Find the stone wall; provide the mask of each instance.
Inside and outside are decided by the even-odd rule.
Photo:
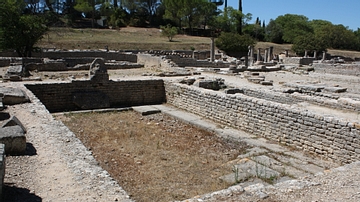
[[[4,144],[0,144],[0,201],[2,198],[2,190],[4,182],[5,170],[5,146]]]
[[[302,93],[298,93],[296,92],[291,94],[289,93],[276,92],[263,89],[259,89],[241,88],[242,94],[252,97],[263,99],[283,104],[290,104],[288,105],[296,104],[302,102],[307,102],[318,105],[337,109],[360,112],[360,101],[355,100],[350,98],[342,98],[338,96],[326,97],[324,96],[328,94],[316,93],[310,93],[306,94]]]
[[[328,64],[314,63],[313,65],[315,72],[320,73],[326,73],[333,74],[344,75],[359,76],[360,74],[360,64],[340,64],[334,65]]]
[[[180,108],[210,119],[219,123],[243,130],[249,133],[302,150],[339,162],[348,163],[356,160],[360,160],[360,124],[358,123],[345,121],[335,117],[327,117],[297,108],[293,108],[286,104],[282,104],[257,98],[251,97],[241,94],[227,95],[222,92],[208,90],[182,84],[166,83],[165,85],[168,103]]]
[[[307,65],[312,64],[315,59],[316,58],[311,58],[295,57],[286,57],[284,58],[283,58],[282,62],[285,64],[296,64]]]
[[[48,51],[44,52],[36,53],[37,52],[32,53],[32,57],[43,58],[57,59],[68,58],[103,58],[106,60],[126,61],[136,63],[137,61],[137,55],[135,54],[131,54],[115,52],[95,51]],[[16,53],[17,52],[0,52],[0,56],[3,57],[18,57]]]
[[[160,67],[163,60],[163,56],[154,56],[150,54],[139,54],[137,55],[138,61],[136,61],[140,64],[143,64],[145,68],[149,68],[154,67],[152,68],[156,67],[156,68]]]
[[[165,102],[165,92],[163,80],[131,80],[127,81],[108,81],[99,83],[90,81],[73,81],[70,83],[52,83],[30,84],[24,85],[36,95],[50,112],[70,111],[81,110],[74,102],[74,95],[81,93],[84,95],[97,95],[102,94],[108,97],[110,103],[110,107],[117,107],[132,106],[154,104],[161,104]],[[91,96],[87,99],[92,99]]]

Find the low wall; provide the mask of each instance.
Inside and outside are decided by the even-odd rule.
[[[35,84],[26,84],[25,86],[37,96],[50,112],[70,111],[81,110],[74,102],[74,94],[78,93],[89,94],[93,93],[98,94],[98,93],[105,94],[109,99],[110,107],[117,107],[132,106],[154,104],[161,104],[165,102],[165,92],[163,80],[130,80],[128,81],[109,81],[98,83],[90,81],[73,81],[70,83],[53,83],[45,84],[47,83]],[[92,99],[90,96],[88,99]]]
[[[333,74],[344,75],[359,76],[360,74],[360,64],[336,64],[338,65],[325,64],[317,63],[319,64],[314,63],[313,65],[315,72],[320,73],[326,73]]]
[[[307,65],[312,64],[315,59],[316,58],[311,58],[295,57],[286,57],[284,58],[283,58],[282,62],[285,64],[296,64]]]
[[[0,201],[2,198],[2,190],[4,182],[5,170],[5,146],[4,144],[0,144]]]
[[[42,52],[38,53],[34,52],[32,53],[32,57],[43,58],[57,59],[68,58],[104,58],[105,60],[109,60],[126,61],[136,63],[137,61],[137,55],[135,54],[129,54],[117,52],[92,51],[45,51],[47,52]],[[18,55],[14,52],[0,52],[0,56],[3,57],[18,57]]]
[[[167,102],[177,107],[210,119],[219,123],[243,130],[252,134],[263,137],[314,154],[339,162],[346,163],[352,162],[356,160],[360,160],[360,123],[349,122],[333,117],[327,117],[297,108],[292,108],[288,105],[251,97],[241,94],[227,95],[222,92],[208,90],[182,84],[166,83],[165,86],[167,98]]]
[[[137,63],[144,65],[145,68],[149,68],[153,67],[157,68],[161,66],[163,56],[154,56],[150,54],[139,54],[137,55],[138,61]]]

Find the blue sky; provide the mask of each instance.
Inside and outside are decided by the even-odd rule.
[[[271,19],[276,19],[279,15],[292,14],[303,15],[307,17],[311,20],[317,19],[326,20],[336,25],[338,24],[342,24],[352,30],[357,30],[360,26],[360,0],[271,0],[242,0],[243,12],[244,14],[251,13],[252,15],[252,21],[250,22],[255,22],[256,18],[259,17],[261,21],[265,20],[266,25]],[[228,0],[228,7],[232,7],[238,10],[238,4],[239,0]]]

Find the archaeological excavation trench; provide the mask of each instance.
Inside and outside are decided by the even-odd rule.
[[[328,91],[340,91],[344,88],[323,85],[305,84],[289,84],[287,91],[278,91],[268,88],[259,89],[247,86],[235,86],[229,82],[227,89],[218,90],[207,89],[202,86],[209,85],[214,87],[214,82],[223,81],[218,79],[209,81],[197,75],[194,85],[188,80],[175,80],[145,77],[141,79],[110,80],[102,60],[96,60],[90,65],[94,68],[89,74],[90,79],[84,79],[61,82],[29,82],[24,85],[47,109],[61,120],[74,132],[104,169],[130,194],[130,198],[141,201],[158,201],[183,200],[221,190],[235,191],[231,186],[236,184],[245,187],[260,183],[269,185],[305,177],[309,177],[334,167],[360,160],[359,132],[360,128],[358,119],[353,114],[359,113],[359,101],[355,98],[343,97]],[[78,111],[94,110],[107,111],[116,111],[122,109],[132,109],[128,112],[86,113],[74,113]],[[323,111],[346,109],[348,114],[336,116],[337,110],[331,115],[319,112],[321,106]],[[157,152],[153,154],[144,148],[148,147]],[[224,76],[226,82],[236,77]],[[57,115],[66,112],[72,115]],[[152,58],[154,63],[161,59]]]

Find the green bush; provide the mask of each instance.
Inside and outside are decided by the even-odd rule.
[[[160,28],[162,31],[162,36],[168,37],[169,41],[171,42],[174,36],[178,33],[178,29],[176,27],[172,27],[169,23],[167,26],[160,26]]]
[[[236,33],[224,32],[222,32],[220,36],[216,39],[215,43],[217,47],[218,48],[226,53],[233,52],[247,52],[249,46],[254,46],[256,42],[251,36],[247,35],[240,35]]]

